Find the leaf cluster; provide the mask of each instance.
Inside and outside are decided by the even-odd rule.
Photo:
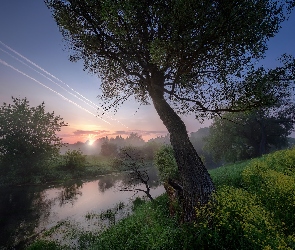
[[[31,107],[28,100],[26,98],[22,99],[14,98],[12,97],[13,104],[3,103],[0,109],[0,149],[1,171],[4,173],[11,171],[19,174],[23,172],[27,174],[38,169],[40,169],[46,165],[47,161],[58,155],[59,149],[63,144],[62,139],[57,136],[56,132],[60,131],[63,126],[67,126],[60,116],[55,116],[54,112],[50,113],[45,111],[45,106],[44,102],[36,107]]]
[[[264,72],[253,67],[253,61],[262,58],[267,48],[267,41],[278,32],[281,22],[287,19],[289,13],[294,6],[294,1],[270,0],[246,1],[234,1],[230,0],[220,1],[192,0],[194,1],[176,0],[171,1],[161,0],[146,1],[126,0],[111,1],[107,0],[45,0],[46,4],[51,11],[66,41],[71,54],[70,60],[74,61],[83,60],[85,70],[100,76],[102,80],[101,88],[103,93],[100,97],[103,102],[106,111],[112,108],[116,111],[119,106],[132,96],[141,103],[150,104],[150,92],[153,87],[172,105],[178,113],[194,113],[200,119],[227,111],[236,112],[267,105],[273,102],[274,97],[270,95],[265,95],[264,89],[273,89],[273,93],[277,93],[277,88],[282,82],[293,80],[285,78],[287,72],[281,68],[271,71]]]

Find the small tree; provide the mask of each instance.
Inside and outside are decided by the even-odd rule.
[[[75,170],[80,169],[84,167],[87,161],[86,160],[86,156],[84,155],[83,154],[81,150],[68,150],[65,154],[64,159],[65,157],[65,165],[64,167],[69,170]]]
[[[45,106],[44,102],[36,107],[30,107],[27,99],[12,98],[14,104],[9,104],[3,103],[3,105],[0,109],[0,149],[1,171],[3,175],[9,172],[15,174],[29,174],[40,171],[53,157],[59,155],[59,148],[63,145],[62,139],[57,136],[56,132],[60,131],[62,126],[68,126],[62,120],[61,116],[55,116],[54,112],[50,113],[45,113]]]
[[[140,156],[139,151],[136,151],[135,148],[126,147],[126,149],[121,149],[121,159],[123,159],[123,164],[126,164],[130,170],[128,174],[129,179],[127,183],[128,184],[123,185],[120,191],[129,191],[134,192],[134,195],[138,193],[139,192],[144,192],[148,198],[152,201],[154,201],[154,200],[150,193],[149,176],[146,170],[141,170],[139,169],[144,167],[143,158]],[[143,184],[145,188],[146,189],[139,188],[138,186],[139,184]]]

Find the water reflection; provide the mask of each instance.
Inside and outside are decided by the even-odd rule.
[[[41,214],[45,220],[48,216],[51,205],[51,200],[46,200],[44,196],[44,192],[36,187],[7,187],[3,188],[3,186],[0,190],[0,226],[1,230],[0,237],[0,246],[16,246],[20,247],[22,242],[27,238],[32,236],[35,227],[38,226],[39,221]]]
[[[55,226],[61,221],[70,220],[71,222],[80,223],[80,225],[87,227],[89,222],[85,220],[85,215],[91,213],[99,213],[114,207],[119,202],[128,203],[133,194],[132,192],[119,192],[120,186],[128,182],[128,177],[127,173],[120,173],[122,174],[101,176],[95,180],[89,181],[75,180],[62,185],[48,186],[26,186],[10,188],[0,187],[0,226],[1,230],[0,237],[0,246],[6,246],[7,248],[18,247],[29,239],[34,239],[38,234]],[[150,177],[151,195],[155,197],[164,192],[164,188],[159,186],[157,172],[153,169],[149,169],[148,172]],[[133,197],[143,196],[143,193]]]
[[[63,188],[59,193],[57,197],[57,199],[59,202],[59,206],[62,206],[68,204],[74,205],[74,202],[78,200],[78,196],[82,196],[82,192],[78,189],[81,189],[83,185],[83,181],[79,181],[75,183],[68,186],[63,187]]]
[[[120,183],[120,186],[126,186],[130,184],[130,179],[129,172],[124,172],[126,173],[122,173],[115,175],[109,175],[103,176],[99,179],[98,186],[99,191],[103,193],[104,192],[108,189],[112,188]],[[157,169],[153,168],[149,168],[147,169],[143,169],[148,172],[147,173],[149,177],[149,185],[152,189],[160,185],[159,181]],[[140,181],[137,181],[137,183],[133,183],[140,185]]]

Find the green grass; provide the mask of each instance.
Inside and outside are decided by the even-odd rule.
[[[209,173],[216,187],[217,188],[218,188],[223,185],[231,186],[236,187],[241,187],[242,185],[242,175],[241,175],[246,166],[250,163],[250,160],[246,160],[248,161],[245,161],[220,167],[212,170],[209,170]]]
[[[179,224],[176,218],[169,217],[167,196],[163,195],[157,198],[155,203],[147,202],[139,204],[132,215],[106,230],[95,235],[86,232],[79,237],[80,249],[215,249],[295,249],[295,149],[280,151],[263,157],[222,167],[209,171],[217,189],[209,203],[196,211],[197,221],[193,224]],[[34,244],[49,244],[50,242],[37,242]]]

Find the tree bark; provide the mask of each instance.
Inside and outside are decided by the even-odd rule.
[[[207,203],[212,193],[215,189],[211,178],[208,172],[189,139],[185,124],[164,98],[164,93],[161,88],[161,78],[157,78],[150,86],[148,90],[153,102],[155,108],[157,112],[170,134],[170,140],[174,151],[174,155],[179,169],[183,190],[183,200],[181,200],[183,212],[183,222],[195,221],[195,208]]]

